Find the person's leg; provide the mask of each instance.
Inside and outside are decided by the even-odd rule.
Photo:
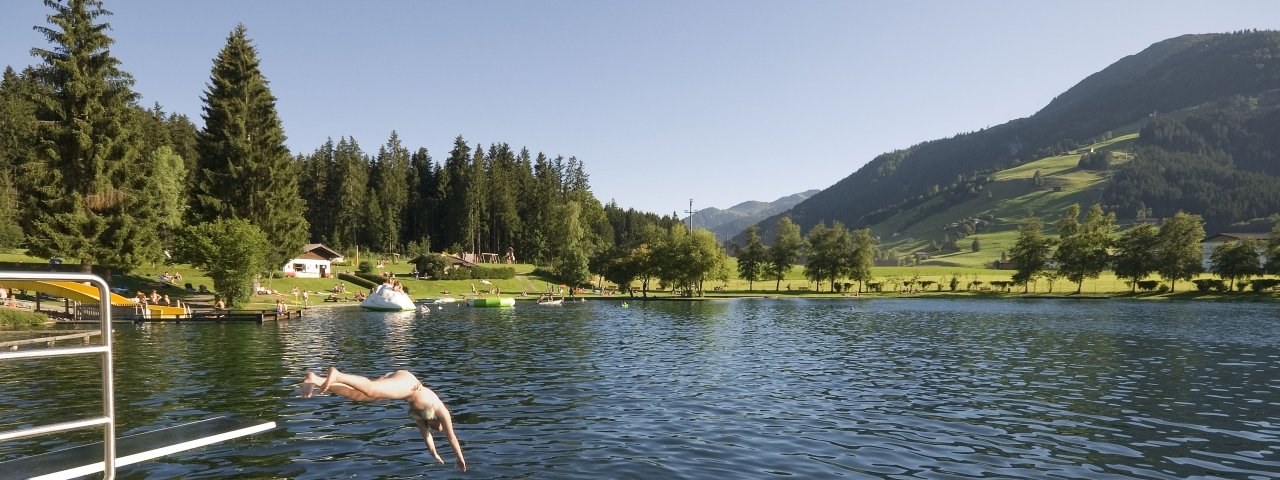
[[[334,367],[330,367],[328,377],[324,378],[321,388],[321,394],[340,384],[350,388],[372,399],[382,399],[401,400],[410,396],[419,383],[417,379],[409,372],[400,370],[387,377],[371,380],[366,377],[340,372]]]
[[[380,398],[371,397],[347,385],[340,383],[329,383],[328,390],[351,400],[362,402],[372,402]],[[311,372],[308,372],[302,384],[302,398],[309,398],[325,392],[316,392],[320,386],[327,382],[327,378],[318,376]]]

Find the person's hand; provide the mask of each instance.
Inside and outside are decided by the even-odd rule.
[[[445,463],[438,453],[433,451],[434,452],[431,452],[438,463],[443,464]]]
[[[456,464],[461,472],[466,472],[466,463],[464,458],[460,456],[458,456]]]

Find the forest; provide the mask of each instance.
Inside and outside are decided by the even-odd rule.
[[[1165,115],[1158,116],[1141,130],[1133,161],[1119,167],[1104,194],[1104,202],[1123,212],[1132,212],[1149,206],[1153,217],[1169,217],[1178,211],[1202,213],[1210,230],[1221,231],[1236,223],[1280,213],[1280,138],[1280,110],[1260,108],[1254,99],[1236,97],[1184,117]]]
[[[243,25],[236,26],[213,61],[199,123],[182,114],[166,113],[162,106],[140,107],[133,78],[110,53],[108,11],[98,2],[52,3],[48,26],[37,26],[50,46],[32,48],[38,63],[18,70],[6,66],[0,85],[0,249],[26,248],[30,255],[78,262],[83,270],[127,271],[193,250],[182,242],[212,232],[206,226],[217,221],[229,231],[262,232],[266,241],[259,271],[275,269],[307,243],[322,242],[339,249],[410,255],[430,251],[498,253],[513,249],[519,261],[544,266],[567,281],[585,282],[591,257],[614,248],[631,248],[643,241],[655,241],[654,231],[672,235],[679,219],[602,204],[592,193],[583,160],[513,148],[504,142],[470,145],[461,135],[439,163],[426,149],[403,146],[394,130],[376,152],[366,153],[353,137],[329,141],[307,154],[288,152],[275,98],[260,68],[257,51]],[[199,245],[229,245],[235,242],[206,242]]]

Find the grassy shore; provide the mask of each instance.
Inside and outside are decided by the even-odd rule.
[[[860,298],[997,298],[1046,297],[1081,298],[1114,297],[1141,299],[1274,301],[1280,301],[1280,292],[1255,293],[1251,291],[1223,293],[1198,292],[1190,281],[1178,283],[1174,292],[1132,292],[1129,285],[1109,272],[1096,279],[1085,280],[1078,295],[1075,283],[1064,280],[1034,282],[1025,293],[1022,287],[993,288],[992,281],[1009,281],[1013,271],[980,268],[926,265],[915,267],[877,267],[872,270],[876,281],[882,284],[881,292],[867,292],[865,284]],[[532,298],[560,284],[556,281],[536,275],[535,266],[528,264],[511,265],[516,275],[511,279],[469,280],[417,280],[408,275],[415,268],[409,263],[388,264],[379,270],[395,274],[414,299],[472,295],[472,286],[480,293],[497,292],[505,296],[521,297],[522,292]],[[128,296],[139,290],[149,293],[152,289],[199,308],[212,306],[212,295],[187,292],[185,285],[213,287],[211,279],[189,265],[167,264],[140,268],[129,274],[114,274],[108,281],[114,287],[126,287]],[[354,305],[350,297],[364,288],[338,279],[288,278],[262,278],[262,286],[280,293],[276,295],[255,295],[245,309],[274,310],[276,299],[282,299],[294,309],[303,305],[302,295],[292,293],[294,289],[310,292],[310,307]],[[783,280],[748,282],[735,277],[727,281],[706,281],[706,298],[755,297],[824,298],[847,298],[850,294],[832,292],[829,283],[816,284],[804,278],[802,267],[795,267]],[[48,270],[48,262],[19,253],[0,254],[0,269]],[[345,288],[344,301],[323,302],[332,289],[341,283]],[[166,283],[158,279],[165,273],[182,275],[182,281]],[[651,291],[648,295],[655,298],[677,297],[672,291]],[[336,265],[335,272],[354,272],[352,265]],[[958,287],[952,292],[950,282],[955,276]],[[908,281],[914,283],[914,289],[904,285]],[[1210,275],[1202,275],[1196,278],[1215,278]],[[594,292],[585,296],[602,297]],[[615,294],[607,297],[627,298]]]

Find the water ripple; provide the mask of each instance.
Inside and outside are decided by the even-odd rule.
[[[304,320],[260,325],[143,325],[117,328],[117,402],[124,434],[225,413],[275,420],[280,428],[264,434],[127,468],[121,478],[394,478],[461,475],[430,458],[401,403],[358,404],[333,396],[301,400],[296,387],[304,372],[333,365],[370,376],[399,369],[412,370],[441,395],[453,412],[469,463],[467,478],[737,478],[741,477],[860,478],[1280,478],[1280,326],[1272,305],[1120,302],[917,300],[741,300],[701,302],[635,302],[629,310],[608,302],[566,305],[561,308],[476,309],[453,305],[430,313],[376,314],[347,309],[312,310]],[[42,418],[93,412],[96,364],[61,359],[39,365],[49,376],[23,374],[34,366],[25,361],[0,371],[0,429],[29,424],[33,414]],[[93,433],[0,444],[0,460],[93,440]],[[442,456],[452,463],[448,446],[440,442]]]

